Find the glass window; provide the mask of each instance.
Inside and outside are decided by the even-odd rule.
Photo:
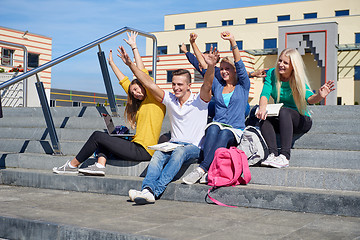
[[[238,47],[239,50],[242,50],[243,48],[243,41],[242,40],[240,41],[236,41],[236,43]],[[231,48],[230,46],[230,50],[233,50]]]
[[[50,100],[50,107],[56,107],[56,100]]]
[[[264,39],[264,49],[275,48],[277,47],[277,39],[275,38],[271,38],[273,39]]]
[[[356,44],[360,44],[360,33],[355,33],[355,42]]]
[[[354,76],[354,80],[360,80],[360,66],[354,66],[354,73],[355,71]]]
[[[290,15],[280,15],[282,16],[277,16],[277,20],[280,21],[286,21],[290,20]]]
[[[190,51],[190,44],[185,44],[187,51]],[[181,45],[179,45],[179,53],[183,53],[181,50]]]
[[[153,77],[153,71],[151,70],[148,71],[149,75],[149,76]]]
[[[81,102],[79,102],[73,101],[72,104],[73,107],[81,107]]]
[[[256,18],[250,18],[246,19],[246,24],[248,24],[257,23],[258,21],[258,19]]]
[[[217,49],[217,43],[215,42],[213,43],[206,43],[206,49],[204,50],[209,51],[210,51],[210,47],[212,46],[214,50],[215,46]]]
[[[196,23],[196,28],[206,28],[207,26],[207,22],[203,22],[199,23]]]
[[[222,21],[222,26],[226,26],[233,25],[233,20],[226,20]]]
[[[180,30],[185,29],[185,24],[178,24],[180,25],[175,25],[175,30]]]
[[[171,83],[172,81],[172,75],[173,71],[171,70],[167,70],[167,83]]]
[[[317,18],[317,13],[316,12],[314,13],[304,13],[304,19],[308,19]]]
[[[1,56],[1,65],[8,66],[13,66],[13,64],[14,50],[3,48],[2,47]]]
[[[348,16],[349,14],[349,10],[337,10],[339,11],[335,11],[335,16]]]
[[[28,53],[28,67],[33,68],[35,68],[39,66],[39,54]]]
[[[159,46],[157,49],[157,54],[160,55],[166,55],[167,53],[167,46]]]

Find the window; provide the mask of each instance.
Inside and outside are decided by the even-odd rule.
[[[28,53],[28,67],[33,68],[35,68],[39,66],[39,54]]]
[[[233,25],[233,20],[226,20],[222,21],[222,26],[226,26]]]
[[[153,77],[153,71],[151,70],[148,71],[149,75],[149,76]]]
[[[248,18],[250,19],[246,19],[246,24],[248,24],[257,23],[258,21],[258,19],[256,18]]]
[[[290,20],[290,15],[280,15],[282,16],[277,16],[277,20],[280,21],[286,21]]]
[[[277,47],[277,39],[275,38],[271,39],[264,39],[264,49],[275,48]]]
[[[185,24],[178,24],[180,25],[175,25],[175,30],[180,30],[185,29]]]
[[[317,13],[316,12],[314,13],[304,13],[304,19],[308,19],[317,18]]]
[[[13,60],[14,50],[3,48],[2,47],[1,58],[1,65],[8,66],[13,66]]]
[[[160,55],[166,55],[167,53],[167,46],[159,46],[157,49],[157,54]]]
[[[213,43],[206,43],[206,49],[204,50],[209,51],[210,51],[211,46],[212,46],[214,50],[215,46],[217,49],[217,43],[215,42]]]
[[[50,107],[56,107],[56,100],[50,100]]]
[[[335,16],[348,16],[349,14],[349,10],[337,10],[339,11],[335,11]]]
[[[236,45],[237,44],[239,50],[242,50],[243,48],[243,41],[242,40],[240,41],[236,41]],[[232,50],[231,46],[230,45],[230,50]]]
[[[354,80],[355,80],[359,81],[360,79],[360,66],[354,66]]]
[[[185,44],[187,51],[190,51],[190,44]],[[183,53],[181,50],[181,45],[179,45],[179,53]]]
[[[355,44],[360,44],[360,33],[355,33]]]
[[[196,28],[206,28],[207,26],[207,22],[203,22],[199,23],[196,23]]]
[[[72,101],[72,106],[75,107],[81,107],[81,102],[76,102],[75,100],[73,103]]]
[[[172,81],[172,75],[173,71],[171,70],[167,70],[167,83],[171,83]]]

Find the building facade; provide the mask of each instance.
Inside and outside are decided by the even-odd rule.
[[[219,49],[221,57],[231,55],[230,47],[227,41],[222,40],[219,34],[223,31],[230,31],[235,36],[244,62],[248,71],[265,68],[270,68],[275,66],[278,53],[279,41],[279,28],[286,26],[316,24],[334,22],[338,27],[338,38],[335,39],[337,50],[337,104],[353,105],[360,103],[360,0],[345,0],[341,1],[331,0],[311,0],[313,1],[296,2],[248,7],[168,15],[164,16],[164,31],[152,33],[158,38],[158,53],[157,82],[163,89],[171,89],[171,71],[180,68],[190,69],[193,77],[193,91],[198,91],[201,84],[201,77],[188,62],[184,54],[180,53],[179,47],[182,43],[189,44],[189,35],[193,32],[198,33],[197,45],[201,51],[205,51],[212,45]],[[306,65],[312,89],[316,92],[321,84],[321,70],[311,52],[307,49],[303,58]],[[257,104],[262,87],[263,79],[252,78],[249,100],[250,104]],[[146,50],[147,56],[143,57],[147,68],[151,70],[152,41],[147,39]]]
[[[0,41],[21,45],[25,47],[27,51],[27,70],[30,70],[52,60],[52,38],[32,33],[25,31],[12,29],[0,26]],[[15,75],[20,74],[24,71],[24,49],[0,43],[0,73],[1,75],[0,82],[6,81]],[[22,106],[21,101],[15,100],[15,95],[20,96],[24,88],[25,87],[20,85],[24,83],[20,83],[16,86],[14,85],[5,91],[2,91],[2,102],[4,106]],[[40,106],[35,87],[36,78],[34,77],[29,78],[26,86],[28,90],[26,98],[27,98],[27,107]],[[48,99],[50,98],[51,80],[51,68],[39,73],[40,81],[43,82]]]

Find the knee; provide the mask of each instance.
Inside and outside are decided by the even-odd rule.
[[[207,135],[205,136],[211,136],[216,135],[218,134],[220,130],[219,126],[215,125],[210,125],[206,130],[205,134]]]
[[[297,112],[294,110],[286,107],[282,107],[279,112],[279,119],[287,119],[291,118],[291,112],[293,111]]]
[[[232,139],[234,138],[234,134],[229,130],[226,129],[219,132],[221,133],[218,134],[218,138],[217,141],[227,142]]]

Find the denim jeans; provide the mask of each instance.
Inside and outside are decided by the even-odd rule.
[[[185,146],[178,147],[174,150],[170,152],[166,152],[156,151],[153,156],[148,166],[146,177],[143,181],[142,185],[142,189],[148,186],[152,190],[156,197],[158,197],[165,191],[166,187],[172,180],[176,175],[185,161],[199,157],[200,149],[196,146],[192,144],[188,143],[180,142],[175,142]]]
[[[225,129],[221,130],[219,126],[215,125],[211,125],[206,129],[204,142],[203,149],[204,158],[202,162],[200,163],[200,167],[206,172],[208,171],[212,162],[214,158],[215,152],[218,148],[223,147],[228,148],[231,146],[236,146],[237,142],[235,137],[233,133],[229,130]]]

